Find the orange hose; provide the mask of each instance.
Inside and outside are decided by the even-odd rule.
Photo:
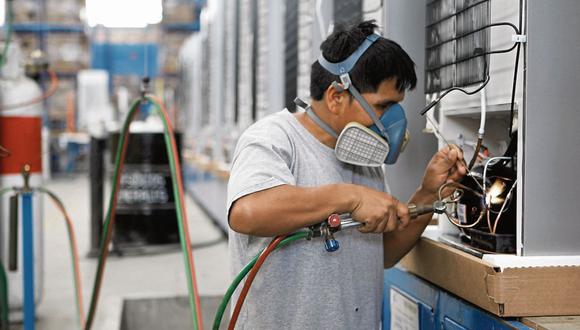
[[[73,227],[73,223],[66,210],[63,206],[53,198],[51,198],[56,207],[60,210],[64,217],[66,222],[67,229],[69,232],[71,239],[71,248],[73,256],[74,262],[74,274],[76,281],[78,285],[76,289],[76,293],[79,306],[80,319],[81,327],[84,328],[85,324],[85,318],[82,293],[82,288],[80,272],[79,259],[76,236]]]
[[[75,115],[75,96],[74,91],[69,91],[71,92],[67,93],[66,100],[66,124],[67,132],[76,132]]]
[[[176,145],[174,131],[166,108],[163,102],[158,98],[152,95],[147,96],[156,101],[160,106],[162,115],[164,116],[168,124],[168,129],[173,153],[176,158],[174,162],[175,163],[179,196],[182,208],[183,229],[187,247],[191,246],[191,241],[189,233],[188,223],[185,205],[183,184],[181,167],[178,155],[178,150]],[[193,285],[194,297],[196,304],[196,310],[199,329],[203,329],[201,309],[200,301],[198,293],[193,256],[190,248],[187,248],[187,255],[189,266],[191,270],[191,280]]]
[[[102,247],[107,247],[111,242],[116,212],[118,195],[120,184],[127,148],[128,140],[128,135],[123,143],[120,156],[117,180],[115,184],[116,188],[113,193],[111,212],[108,229]],[[191,247],[191,241],[189,233],[187,218],[183,196],[184,192],[179,159],[175,159],[177,188],[182,208],[184,236],[187,246]],[[195,275],[195,269],[191,249],[187,249],[186,252],[188,264],[191,271],[191,281],[193,286],[194,296],[196,303],[196,311],[199,329],[203,329],[202,325],[200,301],[198,294],[197,285]],[[175,157],[178,155],[172,126],[166,109],[162,102],[154,96],[149,95],[147,96],[156,101],[160,106],[162,115],[166,118],[168,125],[168,131],[170,138],[172,151]],[[107,248],[103,248],[102,253],[102,259],[103,267],[102,272],[98,273],[95,282],[95,287],[93,293],[93,301],[98,301],[102,284],[106,262],[109,252]],[[92,317],[96,311],[96,304],[92,304],[93,311],[89,311],[89,317],[86,322],[85,329],[90,329],[93,321]],[[133,116],[138,112],[134,111]],[[129,121],[133,120],[132,116]]]
[[[0,112],[11,110],[36,104],[41,102],[50,97],[55,93],[58,88],[59,84],[58,76],[55,72],[51,70],[47,70],[51,82],[49,88],[43,95],[33,99],[19,103],[4,106],[0,108]]]
[[[229,323],[228,330],[234,330],[236,323],[245,300],[253,281],[264,262],[271,252],[274,251],[281,241],[285,239],[287,235],[282,236],[278,236],[272,240],[272,241],[262,253],[249,273],[247,278],[241,291],[237,301]]]

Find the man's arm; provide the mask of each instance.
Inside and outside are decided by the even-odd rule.
[[[432,205],[437,198],[437,193],[440,186],[447,182],[454,181],[459,181],[466,173],[462,153],[460,149],[456,147],[445,147],[433,156],[426,169],[422,184],[412,197],[409,202],[418,205]],[[411,221],[408,227],[402,231],[385,233],[383,242],[384,250],[384,260],[385,268],[389,268],[393,266],[408,253],[417,241],[432,218],[432,214],[427,214]],[[445,196],[450,191],[445,191]]]
[[[408,253],[415,244],[432,218],[432,213],[424,215],[412,220],[407,228],[403,231],[386,233],[384,235],[383,245],[384,249],[384,258],[385,268],[393,267],[398,261]],[[411,198],[409,202],[418,205],[431,205],[436,199],[436,195],[425,190],[419,189]]]
[[[238,232],[258,236],[275,236],[290,233],[302,228],[321,222],[332,213],[345,213],[352,209],[355,202],[352,189],[345,184],[335,184],[311,188],[299,187],[288,185],[283,185],[250,194],[237,200],[231,207],[229,220],[231,228]]]
[[[230,210],[229,222],[232,229],[241,233],[257,236],[273,236],[291,233],[299,229],[321,222],[331,214],[351,213],[354,220],[364,223],[359,231],[367,233],[381,233],[405,227],[409,222],[408,210],[406,205],[400,203],[388,194],[362,186],[351,184],[331,184],[312,188],[283,185],[253,193],[240,198],[234,202]]]

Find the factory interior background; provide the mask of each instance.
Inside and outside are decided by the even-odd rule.
[[[242,274],[232,274],[228,250],[227,187],[236,144],[242,133],[254,123],[284,109],[293,113],[304,111],[294,101],[297,96],[309,103],[311,65],[320,56],[320,45],[337,26],[349,26],[365,20],[375,20],[382,35],[399,43],[413,58],[418,81],[402,102],[411,139],[395,165],[383,165],[391,193],[403,202],[416,192],[432,154],[452,143],[462,149],[471,170],[452,195],[430,210],[436,213],[414,249],[394,267],[385,270],[381,318],[382,329],[580,329],[580,225],[576,205],[580,191],[576,179],[580,140],[578,96],[580,81],[580,1],[569,0],[0,0],[0,329],[202,329],[233,329],[230,318],[237,296],[231,294],[253,265]],[[333,225],[330,218],[304,236],[328,254],[338,248],[345,223]]]

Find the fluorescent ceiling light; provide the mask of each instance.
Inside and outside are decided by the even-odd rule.
[[[106,27],[117,28],[141,28],[145,27],[149,24],[156,24],[162,21],[162,0],[86,0],[86,11],[88,24],[92,27],[100,24]]]

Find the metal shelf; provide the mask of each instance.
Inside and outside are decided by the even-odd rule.
[[[187,23],[164,23],[163,22],[162,27],[165,31],[182,32],[195,32],[199,31],[200,27],[199,21],[195,21],[197,22]]]
[[[481,111],[481,107],[475,106],[476,107],[471,107],[451,109],[445,109],[441,112],[448,117],[465,118],[479,118]],[[489,118],[498,117],[509,116],[511,104],[509,103],[504,103],[502,104],[488,105],[486,113]],[[518,104],[516,103],[514,107],[515,114],[518,110]]]
[[[83,25],[77,24],[61,24],[39,23],[17,23],[12,25],[15,32],[28,33],[83,33],[84,29]]]

